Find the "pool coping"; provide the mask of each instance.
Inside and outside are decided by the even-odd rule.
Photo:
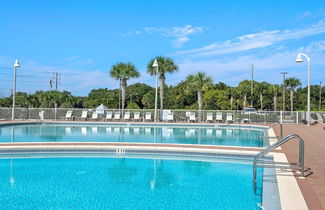
[[[264,148],[229,146],[199,145],[170,144],[148,143],[136,143],[102,142],[52,142],[46,142],[38,143],[27,142],[25,143],[0,143],[0,153],[5,154],[20,153],[20,154],[38,151],[45,153],[52,152],[57,153],[71,151],[79,152],[82,151],[108,151],[115,152],[117,156],[123,157],[126,151],[174,152],[185,154],[227,154],[251,156],[256,154]],[[283,171],[276,169],[276,176],[281,206],[282,209],[308,209],[307,205],[299,187],[292,172],[286,171],[284,176]],[[281,150],[281,148],[277,148],[274,152],[270,153],[276,161],[288,162],[284,154]],[[10,122],[8,123],[1,123],[1,125],[38,124],[42,122]],[[268,128],[268,137],[276,137],[273,129],[268,126],[255,125],[253,127]],[[189,125],[190,124],[196,126],[200,124],[195,123],[179,123],[181,124]],[[275,142],[277,139],[269,138],[270,144]],[[58,123],[62,122],[71,124],[69,121],[56,121],[53,123]],[[176,125],[169,123],[160,123],[157,125]],[[105,122],[102,124],[116,124],[116,122]],[[148,125],[148,124],[141,122],[137,124],[144,124]],[[98,122],[94,122],[93,124],[98,124]],[[122,124],[130,124],[128,123],[119,123]],[[201,124],[202,125],[210,125],[208,124]],[[80,124],[78,122],[73,124]],[[224,128],[225,126],[220,127]]]

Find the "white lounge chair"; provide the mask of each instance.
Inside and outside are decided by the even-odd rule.
[[[69,110],[68,112],[67,110],[65,117],[61,118],[67,120],[72,120],[72,115],[73,111]]]
[[[168,113],[167,120],[170,121],[174,121],[174,115],[175,114],[171,113],[169,115]]]
[[[216,113],[216,122],[221,122],[222,124],[223,120],[222,113]]]
[[[135,111],[133,120],[135,121],[139,121],[140,119],[140,112],[136,112]]]
[[[93,114],[92,112],[92,116],[91,120],[98,120],[98,113],[94,112]]]
[[[81,116],[77,119],[80,120],[86,120],[87,119],[88,111],[82,111],[82,112]]]
[[[247,118],[243,118],[242,121],[242,123],[250,123],[250,120]]]
[[[105,120],[107,121],[112,120],[112,112],[107,112]]]
[[[123,120],[125,121],[130,120],[130,112],[126,112],[125,111]]]
[[[39,114],[39,118],[42,122],[44,119],[44,112],[46,111],[40,111]]]
[[[145,121],[151,121],[152,117],[151,116],[151,112],[146,112],[145,117]]]
[[[121,116],[121,113],[119,112],[115,112],[114,115],[114,120],[120,120]]]
[[[188,122],[194,121],[195,122],[196,122],[196,118],[195,113],[190,113]]]
[[[207,113],[206,123],[207,122],[213,122],[213,113]]]
[[[232,113],[227,113],[226,120],[227,123],[233,123],[234,122]]]

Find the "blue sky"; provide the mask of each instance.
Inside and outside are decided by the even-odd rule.
[[[282,82],[280,72],[288,70],[290,76],[298,77],[306,85],[307,63],[298,64],[294,62],[297,52],[303,52],[309,55],[312,61],[312,83],[317,85],[321,81],[325,82],[325,0],[302,1],[298,0],[274,1],[217,1],[213,0],[191,1],[118,1],[54,0],[50,1],[36,0],[12,0],[0,2],[0,90],[2,95],[8,95],[12,87],[12,66],[16,58],[20,59],[21,67],[18,71],[17,84],[17,91],[33,92],[37,90],[48,90],[52,72],[61,72],[60,90],[67,90],[77,95],[86,95],[93,88],[118,88],[118,82],[108,77],[109,68],[117,62],[133,62],[141,73],[141,78],[132,80],[128,83],[143,82],[154,86],[153,78],[146,73],[147,61],[158,55],[171,56],[180,67],[179,72],[167,76],[167,84],[172,85],[186,78],[188,74],[203,71],[214,78],[215,82],[222,81],[232,85],[237,85],[239,81],[250,78],[250,64],[255,63],[255,80],[276,83]]]

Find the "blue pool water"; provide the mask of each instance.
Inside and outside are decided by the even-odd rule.
[[[236,146],[259,147],[265,146],[269,143],[258,140],[258,136],[262,136],[265,132],[263,130],[253,129],[241,129],[237,127],[217,128],[212,127],[208,128],[207,127],[163,126],[151,126],[147,125],[139,126],[133,125],[129,126],[123,125],[92,125],[62,124],[49,124],[45,125],[35,124],[25,125],[0,126],[0,142],[76,142],[74,141],[83,142],[87,141],[94,142],[131,142],[154,143],[175,143],[186,144],[223,145]]]
[[[0,209],[110,209],[242,209],[259,209],[262,197],[254,194],[252,184],[252,165],[230,162],[208,162],[180,160],[109,158],[98,157],[100,158],[48,158],[0,159]]]

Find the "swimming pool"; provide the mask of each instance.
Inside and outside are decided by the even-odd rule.
[[[235,126],[220,127],[208,126],[173,125],[158,125],[118,124],[54,124],[33,124],[0,126],[0,142],[129,142],[152,143],[164,143],[191,144],[214,145],[240,146],[253,147],[261,147],[269,145],[267,141],[259,140],[257,136],[262,136],[266,135],[266,129],[246,128]]]
[[[224,160],[208,162],[204,161],[160,159],[145,158],[145,159],[136,158],[76,157],[46,158],[22,158],[0,159],[0,188],[0,209],[251,209],[260,209],[263,197],[254,193],[252,185],[252,165],[244,162],[238,162],[230,160]],[[258,179],[261,184],[262,171],[260,169]]]

